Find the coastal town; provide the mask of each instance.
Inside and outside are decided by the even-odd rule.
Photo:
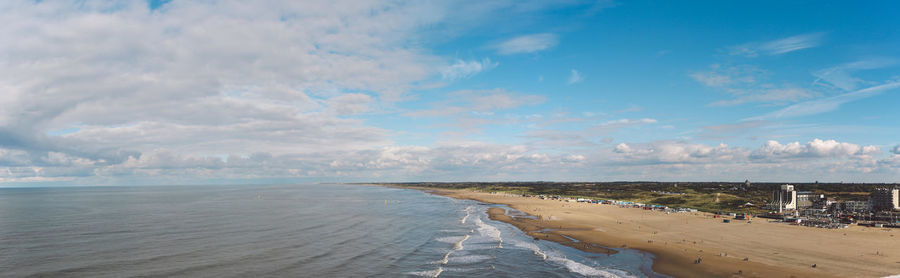
[[[784,184],[780,189],[772,192],[772,202],[766,205],[770,212],[754,215],[750,213],[714,212],[714,218],[723,218],[723,223],[729,223],[733,220],[751,222],[754,217],[773,219],[796,225],[821,228],[845,228],[852,224],[874,227],[900,228],[900,190],[896,187],[878,187],[873,190],[868,201],[838,201],[828,200],[824,194],[817,194],[810,191],[795,191],[794,185]],[[594,199],[570,197],[522,194],[522,197],[532,197],[544,200],[612,205],[648,210],[661,211],[668,213],[687,213],[698,212],[696,208],[682,207],[671,207],[663,205],[650,204],[628,201]],[[683,193],[658,192],[666,194],[685,194]]]
[[[441,188],[469,188],[485,192],[504,193],[539,199],[618,206],[671,213],[707,212],[726,223],[733,221],[751,221],[754,217],[801,226],[835,229],[856,225],[883,228],[900,228],[900,186],[891,184],[848,185],[842,189],[851,191],[834,191],[835,185],[814,183],[801,185],[809,190],[799,190],[796,184],[754,184],[747,180],[742,183],[679,183],[663,184],[633,183],[629,184],[615,183],[543,183],[539,182],[521,183],[453,183],[397,184]],[[685,201],[699,199],[704,201],[690,203]],[[634,192],[636,186],[645,192]]]

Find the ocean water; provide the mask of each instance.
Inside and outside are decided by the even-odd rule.
[[[587,253],[547,241],[535,241],[511,225],[489,220],[485,212],[491,205],[433,195],[414,190],[339,184],[294,185],[91,187],[21,188],[0,188],[0,276],[7,277],[655,277],[650,268],[652,260],[649,254],[627,249],[613,255]]]

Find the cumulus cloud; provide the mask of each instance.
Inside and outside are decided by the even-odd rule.
[[[558,39],[555,34],[547,33],[543,33],[539,34],[535,34],[525,35],[509,39],[493,46],[493,47],[500,54],[506,55],[528,53],[533,53],[551,48],[557,45]]]
[[[866,146],[833,140],[815,139],[806,143],[792,142],[783,144],[773,140],[768,141],[763,145],[755,149],[749,150],[738,147],[731,147],[725,144],[709,145],[675,141],[666,141],[643,144],[637,144],[619,143],[611,149],[612,153],[617,154],[615,162],[625,165],[670,164],[697,164],[720,163],[730,164],[737,168],[751,167],[755,164],[762,164],[786,161],[800,161],[812,163],[816,161],[830,161],[859,163],[861,161],[869,163],[882,152],[877,146]]]
[[[458,60],[453,64],[449,66],[441,72],[443,79],[453,81],[453,80],[469,78],[479,73],[495,68],[500,63],[492,62],[488,57],[480,61],[468,61]]]
[[[621,143],[617,145],[616,145],[613,152],[625,154],[632,153],[632,150],[630,146],[625,143]]]
[[[781,159],[794,158],[817,157],[854,157],[867,156],[880,153],[880,149],[875,146],[862,146],[855,144],[843,142],[839,142],[835,140],[827,140],[815,139],[804,144],[798,142],[794,142],[783,144],[773,140],[768,141],[762,146],[751,154],[751,159]]]
[[[621,143],[615,146],[613,151],[620,155],[615,162],[628,165],[645,164],[674,163],[707,163],[732,160],[737,157],[744,156],[746,152],[743,149],[730,147],[724,144],[714,146],[710,146],[702,144],[694,144],[683,142],[667,142],[658,142],[636,146],[632,146],[625,143]]]
[[[777,55],[814,47],[820,45],[825,35],[824,33],[819,32],[817,33],[808,33],[765,42],[753,42],[732,47],[730,49],[729,53],[732,55],[739,55],[749,57],[756,57],[761,53],[767,55]]]
[[[248,156],[208,157],[185,156],[169,152],[151,152],[140,158],[131,159],[125,163],[101,169],[102,174],[111,177],[151,178],[159,176],[177,176],[189,174],[204,177],[248,178],[247,169],[253,169],[248,177],[289,177],[340,178],[346,180],[389,180],[461,180],[508,179],[525,176],[538,177],[535,173],[549,173],[540,169],[566,167],[583,163],[586,157],[576,154],[552,154],[533,152],[522,146],[513,146],[473,142],[443,142],[434,147],[416,146],[394,146],[353,151],[316,152],[301,156],[289,155],[273,155],[266,153],[256,153]]]

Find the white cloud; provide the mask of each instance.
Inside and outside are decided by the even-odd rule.
[[[499,54],[508,55],[513,54],[532,53],[545,50],[553,47],[557,45],[558,39],[556,35],[549,33],[525,35],[507,40],[493,46]]]
[[[587,155],[587,160],[599,163],[598,168],[607,167],[625,177],[638,176],[653,180],[695,180],[702,179],[714,181],[729,180],[741,180],[745,177],[755,177],[759,180],[775,181],[844,180],[850,179],[880,182],[900,174],[900,154],[895,154],[887,158],[878,158],[883,155],[879,147],[827,140],[815,139],[806,143],[793,142],[783,144],[776,141],[770,141],[755,149],[750,150],[723,144],[711,145],[674,141],[666,141],[647,143],[621,143],[609,148],[607,152],[600,152],[592,155],[606,157],[610,159],[598,161]]]
[[[891,149],[891,151],[894,155],[895,154],[900,155],[900,144],[899,144],[895,146]]]
[[[456,60],[456,62],[446,68],[441,72],[443,79],[453,81],[453,80],[469,78],[479,73],[495,68],[500,63],[492,62],[488,57],[480,61],[470,61]]]
[[[522,94],[508,91],[504,89],[495,89],[491,90],[462,90],[449,93],[446,100],[432,104],[432,108],[408,112],[404,116],[415,117],[427,117],[446,116],[466,113],[467,112],[478,112],[482,113],[515,108],[526,105],[536,105],[544,102],[546,98],[540,95]]]
[[[761,147],[752,153],[751,158],[756,159],[777,159],[794,158],[817,157],[854,157],[867,156],[878,153],[881,150],[874,146],[862,146],[855,144],[843,142],[838,142],[834,140],[825,140],[815,139],[804,144],[797,142],[782,144],[773,140],[768,141]]]
[[[777,55],[814,47],[819,46],[825,35],[824,33],[808,33],[784,38],[766,42],[754,42],[736,46],[730,48],[730,54],[751,57],[757,57],[760,53],[768,55]]]
[[[707,86],[714,87],[719,87],[727,85],[732,82],[731,78],[728,76],[713,72],[699,72],[691,74],[690,73],[690,77],[702,83]]]
[[[692,73],[688,76],[706,86],[718,89],[732,96],[731,99],[715,101],[708,105],[715,106],[727,106],[748,103],[785,104],[811,98],[819,95],[819,93],[806,89],[793,86],[789,84],[785,85],[780,85],[764,82],[770,73],[752,65],[725,66],[718,64],[712,64],[709,71]]]
[[[745,155],[745,151],[739,148],[731,148],[724,144],[716,146],[709,146],[701,144],[693,144],[682,142],[667,142],[658,142],[636,147],[623,143],[618,144],[614,149],[614,152],[620,155],[614,159],[615,163],[626,165],[656,164],[663,163],[709,163],[719,161],[728,161]]]
[[[811,98],[817,95],[817,93],[801,88],[772,88],[759,90],[758,92],[752,93],[743,92],[734,99],[716,101],[709,104],[712,106],[728,106],[746,103],[777,103],[794,102]]]
[[[357,93],[349,93],[347,94],[343,94],[332,98],[327,101],[329,109],[330,109],[341,115],[347,115],[364,113],[372,110],[372,105],[374,102],[373,98],[369,95]]]
[[[582,122],[587,120],[580,118],[553,118],[543,121],[534,122],[530,127],[534,129],[525,133],[524,137],[530,139],[528,146],[538,149],[548,149],[552,150],[565,149],[590,148],[595,148],[599,145],[603,145],[611,143],[611,139],[607,138],[599,139],[622,130],[639,128],[644,125],[657,123],[657,120],[649,118],[637,119],[625,119],[611,120],[590,126],[580,130],[556,129],[544,129],[547,127],[553,127],[557,124],[565,122]]]
[[[625,143],[619,143],[614,149],[614,151],[617,153],[624,153],[622,154],[632,153],[632,148],[631,150],[630,146]]]
[[[859,85],[867,83],[866,81],[851,75],[858,71],[869,70],[890,67],[897,65],[898,61],[892,58],[872,58],[848,63],[833,67],[828,68],[818,71],[812,74],[818,78],[813,82],[814,84],[837,88],[846,91],[851,91],[857,89]]]
[[[172,1],[159,10],[149,10],[144,1],[36,1],[3,1],[0,6],[0,41],[9,42],[0,44],[0,91],[0,166],[7,175],[2,181],[44,180],[57,177],[74,179],[126,173],[150,175],[154,172],[193,174],[192,168],[225,169],[219,157],[271,152],[276,157],[322,152],[355,151],[391,144],[386,130],[370,127],[361,120],[342,116],[369,112],[404,98],[408,91],[439,74],[444,58],[436,57],[409,43],[426,26],[432,26],[454,10],[442,10],[443,4],[378,2],[314,1],[270,1],[259,3],[225,0],[221,1]],[[161,165],[167,162],[186,169],[128,169],[142,165]],[[262,173],[266,169],[243,169],[244,173]],[[66,130],[70,132],[47,134],[52,130]]]
[[[572,69],[570,73],[570,75],[567,81],[567,84],[573,84],[581,82],[583,80],[581,75],[580,72],[574,69]]]
[[[635,125],[650,124],[657,123],[657,119],[646,118],[641,119],[622,119],[607,121],[599,126],[615,126],[619,127],[622,126]]]
[[[763,115],[746,119],[747,121],[778,119],[816,115],[836,110],[842,105],[846,103],[875,96],[887,91],[892,91],[900,87],[900,82],[893,82],[871,87],[840,95],[798,103],[789,106]]]
[[[347,180],[388,180],[392,181],[419,180],[479,180],[508,179],[529,175],[537,179],[537,172],[547,173],[544,169],[578,165],[586,159],[582,154],[552,154],[532,152],[522,146],[501,145],[478,142],[443,142],[434,147],[416,146],[395,146],[355,151],[322,152],[307,154],[302,157],[286,155],[275,156],[260,152],[249,156],[230,156],[226,159],[215,157],[189,157],[163,152],[149,153],[139,159],[132,159],[123,164],[104,169],[104,174],[143,178],[161,175],[183,175],[188,173],[205,176],[237,177],[246,178],[248,173],[242,169],[253,169],[251,176],[270,177],[337,177]]]

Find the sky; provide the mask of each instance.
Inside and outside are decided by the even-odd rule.
[[[0,186],[233,184],[244,183],[465,181],[641,181],[900,182],[900,20],[897,1],[532,1],[528,0],[368,1],[109,0],[103,1],[8,0],[0,2]]]

